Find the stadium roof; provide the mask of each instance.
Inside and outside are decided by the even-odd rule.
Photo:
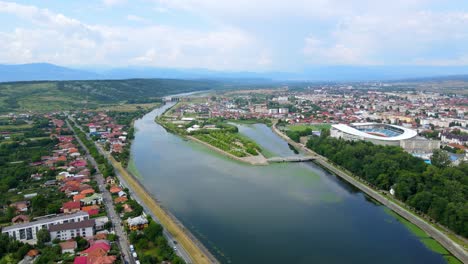
[[[345,133],[350,134],[364,138],[380,140],[385,141],[391,141],[406,140],[417,136],[417,132],[411,129],[400,126],[386,124],[382,124],[386,126],[390,126],[403,131],[402,133],[396,136],[390,137],[384,137],[367,133],[359,130],[351,126],[359,127],[360,126],[379,125],[383,125],[378,123],[354,123],[350,126],[345,124],[338,124],[332,125],[332,127],[341,131]]]

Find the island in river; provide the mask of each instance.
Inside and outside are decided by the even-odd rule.
[[[204,146],[168,132],[154,121],[155,117],[163,112],[173,104],[169,104],[151,112],[135,122],[136,133],[131,152],[135,170],[141,175],[140,181],[223,263],[413,263],[445,263],[444,255],[431,250],[425,245],[394,216],[388,213],[385,207],[375,203],[360,191],[312,163],[283,163],[264,166],[253,166],[233,160],[218,154]],[[286,142],[275,134],[265,124],[239,125],[239,132],[257,142],[261,148],[278,156],[289,156],[294,155]]]

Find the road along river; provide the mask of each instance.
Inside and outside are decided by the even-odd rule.
[[[429,249],[412,233],[383,207],[375,203],[358,190],[312,163],[282,163],[265,166],[254,166],[231,160],[199,144],[166,132],[162,127],[154,122],[154,118],[172,105],[167,105],[153,111],[135,122],[136,136],[132,146],[132,168],[145,186],[167,208],[223,263],[445,263],[443,256]],[[270,153],[276,156],[293,156],[294,154],[285,142],[264,125],[240,125],[240,132],[252,138]]]

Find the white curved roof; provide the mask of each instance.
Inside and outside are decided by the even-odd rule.
[[[391,141],[406,140],[417,136],[417,132],[411,129],[395,125],[385,124],[384,125],[393,127],[399,129],[403,131],[403,133],[396,136],[390,137],[383,137],[367,133],[345,124],[335,124],[337,125],[332,125],[332,127],[341,131],[345,133],[350,134],[364,138],[380,140],[385,141]],[[352,126],[360,126],[379,125],[383,125],[378,123],[353,123]]]

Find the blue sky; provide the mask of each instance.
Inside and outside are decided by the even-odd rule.
[[[437,65],[468,66],[468,1],[464,0],[295,0],[239,0],[235,1],[215,0],[109,0],[81,1],[45,0],[37,1],[29,0],[12,2],[0,1],[0,63],[14,63],[47,62],[76,67],[99,66],[111,67],[142,66],[178,68],[204,68],[222,70],[272,71],[298,71],[315,65]]]

